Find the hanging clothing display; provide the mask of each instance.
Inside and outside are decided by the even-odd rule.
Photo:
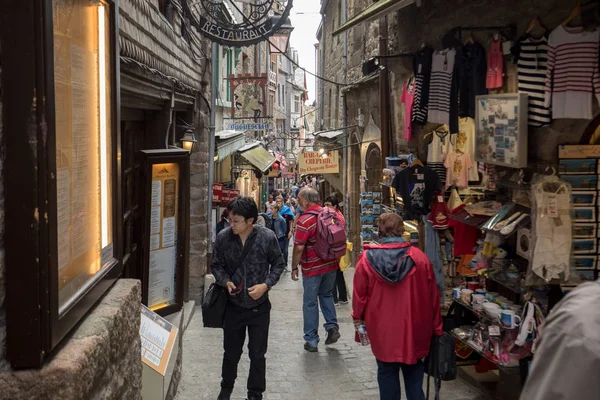
[[[531,263],[531,268],[534,273],[548,282],[553,279],[560,279],[562,273],[565,280],[569,278],[572,241],[572,228],[570,211],[571,201],[571,186],[554,175],[542,179],[539,183],[532,185],[532,196],[534,203],[532,209],[533,219],[533,236],[535,241]]]
[[[405,84],[402,92],[401,101],[404,105],[405,112],[404,127],[404,136],[403,136],[406,141],[410,141],[412,138],[412,121],[413,107],[415,96],[414,97],[415,83],[415,78],[411,77]]]
[[[503,80],[504,68],[502,46],[502,38],[497,33],[492,39],[488,56],[486,85],[487,89],[495,89],[503,87]]]
[[[394,178],[392,185],[397,191],[403,199],[405,216],[406,219],[419,219],[421,215],[429,214],[431,202],[434,193],[441,189],[437,174],[432,170],[425,166],[420,166],[415,164],[398,172]]]
[[[552,107],[553,118],[592,119],[592,94],[595,94],[600,102],[600,76],[598,66],[598,50],[600,35],[600,30],[586,31],[581,28],[571,28],[560,25],[549,34],[548,45],[548,54],[545,95],[545,107]]]
[[[468,170],[473,167],[469,153],[462,153],[452,150],[447,153],[444,164],[447,170],[446,175],[446,188],[455,184],[458,188],[464,188],[468,187]]]
[[[439,192],[434,195],[433,205],[431,213],[429,214],[428,221],[431,222],[433,229],[438,230],[444,230],[448,228],[448,216],[449,214],[447,206],[444,200],[443,192]]]
[[[458,86],[459,94],[458,113],[460,117],[475,117],[476,100],[476,96],[481,95],[486,95],[488,92],[486,88],[486,79],[487,65],[485,51],[483,47],[477,43],[473,42],[464,45],[461,49],[457,57]]]
[[[440,181],[442,187],[444,187],[446,179],[446,169],[444,166],[444,161],[445,155],[449,147],[450,139],[449,131],[447,125],[443,125],[431,133],[431,141],[428,146],[427,159],[427,166],[431,169],[436,172]],[[430,137],[426,135],[428,139]]]
[[[544,36],[538,39],[526,36],[518,40],[511,50],[518,70],[518,88],[519,92],[528,94],[528,125],[537,127],[546,126],[551,124],[551,109],[545,106],[545,89],[547,68],[548,52],[548,38]]]
[[[454,229],[454,255],[455,257],[474,254],[474,249],[478,236],[478,230],[476,227],[468,225],[450,218],[448,223],[450,227]],[[463,204],[451,211],[451,215],[458,213],[467,205]]]
[[[431,222],[429,220],[430,216],[425,216],[424,214],[423,219],[425,230],[425,253],[428,259],[430,260],[435,277],[437,286],[441,297],[441,304],[444,304],[444,284],[443,263],[439,234],[433,227]]]
[[[415,53],[413,64],[415,78],[414,101],[412,119],[414,123],[421,125],[427,124],[429,95],[433,50],[428,47],[423,47]]]
[[[435,51],[432,58],[432,67],[429,96],[429,100],[428,121],[434,123],[439,123],[449,125],[451,120],[450,116],[451,108],[452,86],[454,75],[454,71],[456,54],[456,50],[452,49],[446,49],[441,51]]]
[[[474,119],[468,117],[459,119],[459,126],[458,135],[456,141],[456,150],[468,154],[473,165],[468,170],[468,181],[479,181],[480,179],[477,163],[474,161],[475,157],[475,124]]]

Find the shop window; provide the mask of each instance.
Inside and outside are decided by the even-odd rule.
[[[158,4],[160,13],[166,18],[169,23],[173,24],[173,20],[174,14],[173,5],[171,4],[171,0],[158,0]]]
[[[116,121],[118,58],[115,52],[115,10],[112,1],[54,0],[49,8],[52,13],[39,19],[44,27],[18,44],[7,44],[2,48],[9,55],[30,53],[22,68],[34,68],[27,72],[14,71],[6,79],[19,81],[19,87],[7,87],[6,96],[17,97],[23,86],[33,88],[38,97],[47,99],[32,111],[28,105],[14,105],[6,122],[12,133],[9,142],[13,150],[6,160],[6,189],[12,196],[6,200],[6,225],[7,275],[8,358],[15,368],[39,367],[44,359],[59,343],[120,275],[122,268],[120,197],[118,160],[116,156],[118,132]],[[38,122],[40,128],[23,134],[18,126],[23,118]],[[35,8],[25,1],[11,4],[25,13]],[[38,134],[36,151],[31,154],[31,136]],[[25,248],[36,257],[10,252]],[[22,30],[22,20],[10,28],[14,31]],[[38,215],[37,222],[33,225],[30,215]],[[49,39],[41,32],[52,32]]]

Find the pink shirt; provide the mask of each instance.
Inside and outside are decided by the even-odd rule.
[[[472,165],[471,159],[468,153],[458,153],[454,151],[451,151],[446,154],[444,165],[447,169],[446,184],[446,188],[454,184],[459,188],[464,188],[468,187],[468,172]]]
[[[404,86],[401,98],[401,102],[404,104],[405,108],[404,131],[404,139],[408,141],[412,140],[412,117],[414,101],[414,79],[410,78]]]

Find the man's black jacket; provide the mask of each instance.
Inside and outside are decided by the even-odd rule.
[[[253,308],[263,303],[268,298],[267,293],[257,300],[253,300],[248,293],[248,288],[258,284],[264,283],[270,288],[278,282],[286,264],[284,260],[276,237],[273,231],[255,224],[253,231],[246,240],[245,246],[251,246],[243,264],[240,263],[243,247],[240,237],[234,234],[229,226],[218,234],[214,245],[211,266],[211,271],[215,277],[217,284],[226,287],[227,282],[231,281],[238,287],[243,283],[242,291],[235,296],[231,296],[230,300],[236,305],[246,308]],[[244,265],[246,270],[244,274]]]

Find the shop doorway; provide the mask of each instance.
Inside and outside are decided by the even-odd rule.
[[[382,179],[382,170],[381,151],[379,147],[375,143],[371,143],[368,148],[366,154],[367,191],[381,191],[381,187],[380,183]]]
[[[123,221],[123,253],[124,277],[140,279],[142,275],[140,257],[142,234],[141,230],[142,224],[142,216],[140,210],[141,195],[143,191],[139,184],[140,168],[139,152],[145,148],[146,124],[144,120],[135,120],[140,118],[132,118],[133,120],[121,120],[122,187]],[[134,117],[139,113],[132,112],[122,113]],[[143,117],[143,112],[138,114]]]

